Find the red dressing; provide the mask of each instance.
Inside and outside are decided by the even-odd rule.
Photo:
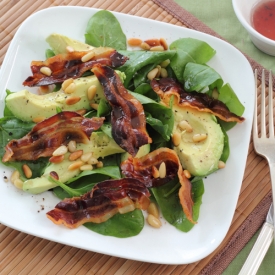
[[[256,31],[268,38],[275,40],[275,1],[264,1],[256,5],[252,12],[252,18],[251,16],[252,24],[252,25]]]

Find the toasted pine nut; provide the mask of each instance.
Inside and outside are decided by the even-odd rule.
[[[67,105],[73,105],[80,101],[82,99],[80,97],[76,96],[71,96],[67,98],[65,102],[66,102]]]
[[[152,201],[149,205],[148,209],[147,210],[148,214],[150,214],[157,218],[159,218],[159,211],[156,204],[153,202]]]
[[[181,120],[183,121],[180,121],[178,125],[180,129],[189,133],[193,131],[193,129],[191,125],[185,120]]]
[[[99,105],[95,103],[90,103],[90,105],[93,109],[97,110]]]
[[[179,146],[179,145],[181,141],[181,134],[177,132],[176,132],[172,135],[172,139],[174,146],[177,146],[175,147]]]
[[[83,162],[79,160],[80,161],[77,161],[73,162],[70,166],[69,164],[68,170],[71,171],[78,169],[84,164]]]
[[[15,170],[12,174],[10,179],[11,183],[14,183],[15,179],[16,180],[17,178],[18,180],[20,175],[18,170]]]
[[[128,45],[133,47],[136,46],[140,46],[140,45],[142,42],[142,40],[138,38],[129,38],[127,42],[128,42]]]
[[[226,166],[224,162],[220,160],[218,163],[218,168],[221,169],[226,167],[224,166]]]
[[[87,152],[89,153],[86,153],[81,156],[81,160],[84,162],[88,162],[88,161],[92,156],[92,152]]]
[[[59,155],[61,156],[52,156],[49,160],[49,162],[54,163],[61,163],[64,159],[64,155]]]
[[[89,164],[93,165],[98,163],[98,160],[94,157],[90,157],[90,159],[86,162]]]
[[[14,186],[18,188],[19,189],[23,189],[23,181],[22,180],[18,178],[19,179],[15,179],[14,184]]]
[[[78,110],[75,112],[83,116],[84,115],[86,114],[87,110],[85,109],[82,109]]]
[[[166,166],[165,162],[162,162],[159,167],[159,176],[160,178],[164,178],[166,175]]]
[[[50,76],[52,73],[51,69],[48,67],[44,67],[46,66],[42,67],[41,66],[40,71],[41,73],[47,76]]]
[[[62,145],[56,149],[52,154],[54,156],[58,156],[66,154],[68,152],[68,148],[64,145]]]
[[[103,162],[102,161],[98,161],[96,165],[97,168],[102,168],[103,166]]]
[[[70,94],[74,92],[75,92],[76,88],[76,84],[73,82],[69,84],[64,91],[66,94]]]
[[[162,45],[160,44],[160,40],[155,38],[151,39],[148,39],[144,41],[146,43],[151,47]]]
[[[68,51],[69,53],[74,52],[74,48],[70,46],[67,46],[66,49],[67,53]]]
[[[168,50],[168,46],[167,42],[164,38],[160,38],[160,44],[163,46],[164,50]]]
[[[89,100],[91,100],[95,97],[97,89],[96,85],[92,85],[88,88],[87,92],[87,96]]]
[[[41,116],[33,118],[33,122],[36,123],[42,122],[42,121],[46,119],[45,117]]]
[[[79,150],[75,151],[70,154],[68,159],[71,161],[72,161],[76,160],[82,156],[83,152],[83,150]]]
[[[62,88],[64,92],[66,88],[72,83],[73,83],[73,78],[70,78],[68,79],[63,82],[61,88],[62,86]]]
[[[56,171],[51,171],[50,174],[51,177],[56,180],[59,180],[59,176]]]
[[[140,47],[144,50],[150,50],[150,44],[149,46],[146,42],[142,42],[140,45]]]
[[[85,164],[81,166],[80,169],[82,171],[86,171],[93,170],[93,166],[89,164]]]
[[[157,76],[158,72],[159,71],[157,67],[152,70],[147,74],[147,78],[150,80],[152,80]]]
[[[183,169],[183,172],[186,178],[189,178],[187,179],[191,178],[191,175],[189,171],[185,169],[184,171]]]
[[[152,166],[152,176],[155,178],[159,178],[159,170],[154,166]]]
[[[192,138],[194,142],[199,142],[205,140],[207,138],[207,134],[197,134],[193,135],[193,138]]]
[[[67,146],[68,147],[68,151],[71,152],[71,153],[76,151],[76,141],[74,140],[70,140],[70,141]]]
[[[95,55],[94,51],[91,51],[89,52],[82,57],[81,60],[82,62],[86,62],[92,59]]]
[[[149,225],[155,228],[159,228],[161,227],[161,223],[160,220],[151,214],[149,214],[147,218],[147,221]]]
[[[32,171],[28,165],[26,164],[24,164],[22,168],[24,173],[26,177],[27,178],[31,178],[32,176]]]
[[[150,48],[150,51],[164,51],[164,47],[160,45],[161,46],[155,46]]]
[[[166,69],[165,68],[161,68],[160,73],[160,75],[162,78],[166,78],[168,75],[168,73]]]
[[[157,72],[156,78],[159,78],[160,76],[161,71],[161,67],[162,66],[158,65],[156,67],[158,70],[158,74]]]
[[[163,61],[160,63],[160,66],[164,68],[165,68],[170,64],[170,60],[168,59]]]

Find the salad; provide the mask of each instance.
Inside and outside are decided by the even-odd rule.
[[[1,123],[2,137],[2,163],[16,168],[13,182],[28,192],[37,193],[51,190],[62,200],[62,204],[79,202],[74,198],[81,198],[81,204],[87,200],[87,196],[98,192],[100,196],[110,191],[134,190],[140,200],[129,200],[129,196],[123,197],[124,203],[121,213],[104,211],[103,220],[83,223],[86,227],[101,234],[123,237],[133,236],[139,233],[144,225],[144,215],[142,211],[158,205],[165,220],[184,232],[188,232],[195,224],[198,219],[204,188],[202,179],[224,165],[229,156],[229,147],[226,132],[238,122],[243,121],[242,114],[244,109],[229,84],[224,84],[219,74],[206,64],[215,54],[215,50],[204,42],[189,38],[183,38],[173,42],[168,49],[163,39],[153,39],[149,41],[142,41],[131,51],[127,51],[127,40],[116,19],[110,12],[100,11],[92,17],[88,24],[85,36],[85,45],[59,35],[50,41],[51,49],[46,51],[46,62],[32,62],[32,68],[43,68],[42,72],[33,69],[34,75],[24,80],[27,85],[39,85],[42,92],[46,85],[51,92],[37,97],[43,98],[43,106],[47,106],[46,102],[66,102],[66,109],[63,104],[51,106],[41,116],[37,111],[41,107],[27,91],[14,93],[7,91],[6,105]],[[53,151],[49,157],[40,152],[37,159],[22,159],[22,152],[15,140],[25,141],[39,133],[45,134],[44,145],[47,140],[54,140],[58,132],[63,138],[57,148],[65,153]],[[64,67],[57,80],[52,78],[52,74],[46,69],[52,65],[50,61],[62,56],[61,65],[68,56],[76,55],[82,53],[81,59],[92,52],[92,58],[81,62],[86,65],[77,70],[80,74],[76,78],[68,77],[72,71],[62,74]],[[196,150],[205,152],[208,145],[212,143],[211,154],[217,151],[217,156],[211,157],[210,164],[200,159],[190,158],[192,152],[185,154],[188,150],[191,138],[195,138]],[[87,161],[82,160],[79,169],[67,169],[70,162],[69,156],[81,150]],[[88,105],[82,105],[81,95],[67,89],[75,85],[78,91],[82,92],[87,81],[92,88],[86,94]],[[187,207],[184,193],[182,204],[179,192],[183,186],[190,186],[191,201]],[[24,100],[31,106],[26,112],[18,111]],[[63,40],[65,47],[57,47],[53,44],[56,39]],[[125,101],[116,109],[120,97],[116,96],[117,89]],[[83,130],[75,120],[91,124]],[[137,112],[138,116],[133,116],[133,110],[127,105],[129,100]],[[142,171],[155,171],[156,175],[145,176]],[[104,62],[104,66],[100,63],[85,64],[96,59]],[[41,136],[34,146],[41,148]],[[148,160],[154,159],[154,163],[144,167]],[[76,52],[72,45],[76,45],[82,48]],[[45,149],[55,148],[51,142]],[[128,109],[129,115],[120,123]],[[27,152],[36,152],[32,146]],[[117,113],[123,109],[123,116]],[[11,149],[13,153],[9,154],[7,149]],[[138,118],[137,122],[133,123],[134,118]],[[84,146],[90,144],[89,150]],[[203,162],[204,166],[196,166]]]

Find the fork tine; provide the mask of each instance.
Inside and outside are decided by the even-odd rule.
[[[261,87],[261,137],[266,137],[266,128],[265,111],[265,72],[263,68],[262,72]]]
[[[255,103],[254,110],[253,127],[253,139],[256,139],[258,137],[258,133],[257,116],[257,78],[258,72],[256,68],[254,74],[255,91]]]
[[[269,98],[268,102],[269,106],[269,137],[272,138],[274,137],[274,130],[273,109],[273,90],[272,77],[272,73],[270,70],[269,75]]]

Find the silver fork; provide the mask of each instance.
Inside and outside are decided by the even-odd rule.
[[[253,125],[253,138],[254,148],[257,153],[267,159],[269,165],[271,178],[272,196],[274,202],[275,196],[275,147],[273,109],[273,93],[272,76],[271,72],[269,73],[268,106],[268,121],[265,120],[267,114],[265,106],[266,97],[265,80],[265,70],[262,71],[261,96],[260,123],[261,125],[259,134],[258,127],[258,122],[257,93],[257,70],[255,70],[255,89],[256,93],[255,98],[255,107]],[[239,274],[240,275],[252,275],[256,273],[272,241],[274,236],[274,213],[275,214],[274,210],[275,204],[273,203],[270,210],[268,214],[273,216],[272,218],[267,217],[267,221],[264,225],[255,244]],[[266,127],[267,121],[268,123],[268,133]]]

